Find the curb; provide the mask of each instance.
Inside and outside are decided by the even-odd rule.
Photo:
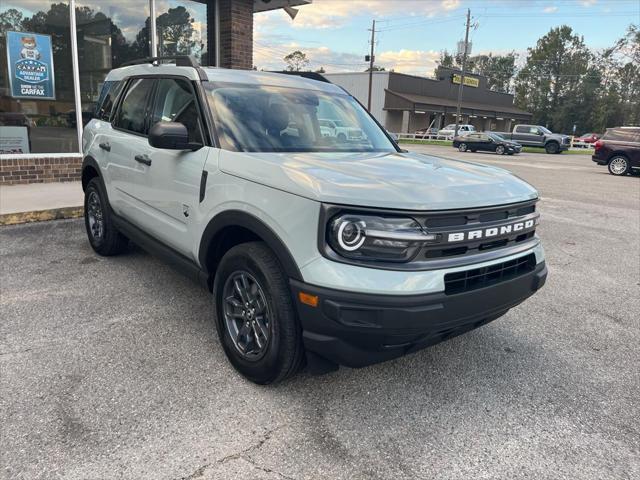
[[[85,209],[81,207],[66,207],[44,210],[3,214],[0,215],[0,225],[11,225],[35,222],[54,220],[74,218],[82,217]]]

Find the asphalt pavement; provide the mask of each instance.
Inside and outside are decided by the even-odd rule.
[[[533,297],[490,325],[404,358],[359,370],[345,369],[318,378],[304,373],[281,385],[261,388],[242,379],[226,361],[212,321],[212,302],[208,293],[158,260],[136,248],[119,257],[100,258],[89,247],[81,219],[0,227],[0,477],[10,479],[478,479],[640,479],[640,177],[615,178],[582,155],[523,154],[511,157],[457,152],[450,148],[409,145],[410,149],[504,167],[540,188],[542,222],[538,231],[546,248],[549,277],[546,286]]]

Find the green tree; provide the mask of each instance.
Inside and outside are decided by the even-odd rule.
[[[494,55],[491,53],[484,55],[470,56],[467,60],[467,72],[470,74],[482,75],[487,77],[487,87],[493,90],[505,92],[511,92],[513,79],[516,72],[516,56],[515,52],[511,52],[505,55]],[[440,57],[437,62],[439,66],[458,69],[462,69],[462,56],[451,54],[446,50],[440,52]]]
[[[370,70],[375,72],[378,71],[386,71],[385,67],[375,65],[371,68],[369,68],[365,69],[365,72],[369,72]]]
[[[283,59],[286,64],[286,71],[294,71],[298,72],[303,70],[307,68],[310,63],[305,53],[299,50],[296,50],[285,56]]]
[[[0,13],[0,34],[6,35],[7,31],[19,31],[23,20],[23,14],[15,8],[11,8],[7,10]]]
[[[584,119],[584,112],[578,111],[579,98],[582,93],[583,82],[587,77],[593,56],[584,43],[583,38],[573,34],[572,29],[566,25],[552,29],[538,41],[534,48],[529,48],[525,65],[518,74],[515,81],[516,101],[517,106],[533,113],[533,122],[545,125],[553,130],[571,132],[573,125]]]

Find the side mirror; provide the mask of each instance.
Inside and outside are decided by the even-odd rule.
[[[149,129],[148,142],[152,147],[161,149],[182,150],[188,150],[195,151],[203,146],[198,143],[189,142],[189,136],[187,128],[184,124],[176,122],[158,122]]]

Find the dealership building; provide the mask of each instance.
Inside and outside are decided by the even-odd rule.
[[[387,71],[373,71],[371,112],[388,131],[396,133],[412,133],[419,129],[427,127],[441,128],[456,121],[456,107],[461,76],[458,70],[440,67],[436,71],[434,78],[430,78]],[[487,78],[480,75],[467,75],[465,79],[462,95],[460,123],[473,125],[479,130],[509,131],[514,123],[528,123],[533,115],[515,107],[513,95],[488,89]],[[330,81],[343,87],[353,94],[363,105],[367,105],[369,84],[369,72],[364,72],[325,74]]]
[[[265,11],[306,5],[312,0],[1,0],[0,5],[0,184],[7,184],[74,180],[78,178],[81,161],[80,142],[83,122],[87,121],[99,94],[103,81],[110,70],[132,60],[151,56],[192,55],[202,65],[244,69],[253,68],[253,15]]]

